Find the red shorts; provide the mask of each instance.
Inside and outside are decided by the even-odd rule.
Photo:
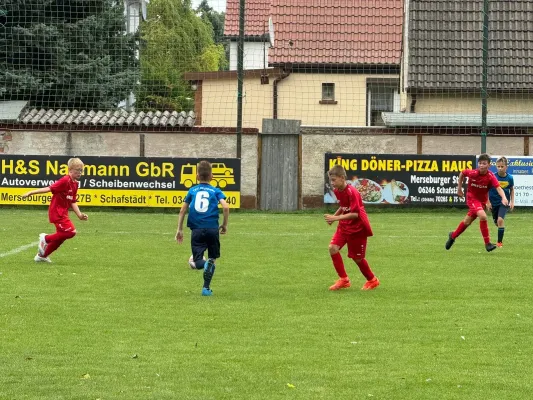
[[[485,209],[484,205],[480,202],[476,200],[472,200],[467,202],[467,205],[469,209],[467,215],[473,218],[477,218],[477,213],[480,211],[484,211]]]
[[[58,222],[54,223],[57,232],[74,232],[76,228],[75,227],[70,219],[65,219]]]
[[[360,259],[365,257],[366,251],[367,241],[367,237],[358,236],[355,234],[347,234],[337,229],[331,240],[330,244],[335,245],[342,249],[346,243],[348,250],[348,257],[354,259]]]

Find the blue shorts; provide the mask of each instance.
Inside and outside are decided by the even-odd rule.
[[[504,219],[507,212],[508,208],[502,204],[500,204],[500,205],[492,207],[492,215],[494,223],[497,224],[497,221],[500,216],[503,220]]]
[[[205,251],[207,250],[208,254],[208,258],[215,259],[220,258],[220,253],[219,228],[202,228],[200,229],[192,229],[191,236],[191,246],[193,258],[194,262],[202,260]]]

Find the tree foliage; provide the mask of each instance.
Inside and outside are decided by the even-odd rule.
[[[133,90],[138,78],[138,68],[135,56],[136,44],[134,37],[125,33],[124,2],[112,0],[4,0],[1,7],[3,11],[1,21],[4,26],[0,31],[0,100],[30,100],[35,107],[102,109],[113,108]]]
[[[137,95],[137,107],[162,110],[166,109],[185,110],[192,109],[194,96],[189,83],[183,79],[183,73],[188,72],[218,71],[225,59],[223,46],[215,44],[212,25],[205,21],[192,10],[190,0],[152,0],[148,6],[148,20],[141,24],[141,82]]]

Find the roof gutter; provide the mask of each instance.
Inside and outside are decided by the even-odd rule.
[[[278,119],[278,86],[279,82],[280,82],[286,78],[291,74],[291,70],[289,69],[284,69],[279,77],[276,78],[273,83],[273,119]]]

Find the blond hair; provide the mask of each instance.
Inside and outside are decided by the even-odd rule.
[[[67,164],[69,170],[75,168],[73,167],[79,166],[83,167],[84,165],[84,163],[80,160],[82,159],[75,157],[77,158],[71,158],[69,159]]]
[[[334,165],[328,172],[328,174],[331,178],[331,176],[342,177],[346,178],[346,172],[344,168],[340,165]]]

